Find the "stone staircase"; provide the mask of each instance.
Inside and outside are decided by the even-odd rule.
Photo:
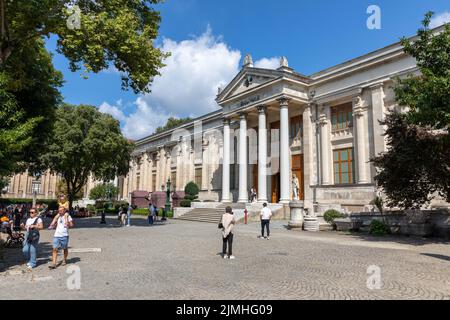
[[[234,209],[245,209],[245,204],[239,204],[221,204],[215,208],[195,208],[187,213],[176,219],[180,220],[193,221],[199,222],[212,223],[218,224],[220,221],[222,216],[225,212],[225,208],[229,205]]]

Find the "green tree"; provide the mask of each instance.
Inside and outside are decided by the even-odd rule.
[[[52,58],[45,48],[43,40],[37,39],[28,46],[13,52],[7,62],[1,67],[2,71],[5,76],[5,80],[2,84],[3,90],[16,101],[16,111],[21,115],[20,119],[14,123],[9,123],[5,129],[14,130],[19,129],[23,134],[22,151],[19,158],[10,158],[10,162],[14,161],[15,165],[20,165],[16,170],[23,171],[31,164],[32,167],[38,167],[38,155],[45,147],[51,135],[52,129],[55,119],[55,110],[62,100],[59,90],[63,82],[61,73],[53,68]],[[32,124],[32,130],[20,130],[20,126],[26,123]],[[17,148],[17,143],[10,143],[10,148]]]
[[[117,187],[113,186],[115,185],[111,183],[103,183],[98,185],[91,189],[89,196],[90,200],[109,200],[110,196],[112,200],[113,199],[117,196],[119,191]]]
[[[126,175],[129,169],[130,155],[133,149],[133,144],[123,137],[120,129],[119,122],[109,115],[99,112],[95,107],[83,105],[79,106],[65,105],[57,109],[52,141],[48,147],[48,151],[41,155],[41,160],[52,172],[60,174],[66,180],[67,194],[71,207],[75,196],[87,182],[90,175],[97,180],[108,181],[113,179],[117,176]]]
[[[387,128],[388,151],[372,160],[379,171],[375,178],[378,185],[387,196],[389,206],[397,206],[403,208],[417,208],[429,203],[437,194],[450,202],[450,57],[450,25],[446,25],[440,33],[435,34],[428,28],[433,13],[429,12],[425,17],[422,28],[418,31],[418,38],[411,41],[403,38],[404,51],[414,57],[420,70],[420,76],[411,75],[404,79],[399,79],[395,91],[397,101],[400,105],[409,107],[409,111],[402,114],[394,112],[388,115],[383,123]]]
[[[32,132],[41,118],[26,119],[24,111],[19,109],[16,97],[8,91],[7,86],[9,79],[5,72],[0,72],[0,153],[0,179],[8,176],[13,172],[18,171],[19,161],[23,160],[23,155],[32,140]]]
[[[11,1],[0,0],[1,35],[0,52],[0,65],[5,64],[15,51],[19,51],[33,43],[38,39],[52,35],[57,35],[57,51],[65,55],[69,61],[71,70],[76,71],[84,68],[85,73],[98,72],[112,65],[122,74],[122,86],[127,89],[132,88],[136,93],[149,91],[148,85],[155,76],[159,75],[159,70],[163,65],[162,61],[166,54],[154,46],[154,41],[157,37],[161,18],[159,12],[155,11],[152,6],[161,2],[161,0],[20,0]]]
[[[167,121],[165,125],[160,127],[156,128],[155,133],[159,133],[172,129],[181,125],[188,122],[192,121],[192,118],[188,117],[184,118],[177,119],[179,118],[170,117]]]

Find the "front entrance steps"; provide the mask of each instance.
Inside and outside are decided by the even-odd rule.
[[[225,208],[229,205],[232,209],[236,220],[242,222],[244,218],[244,210],[247,209],[249,222],[254,222],[259,221],[259,213],[262,208],[262,203],[255,203],[209,203],[207,207],[195,207],[188,212],[178,217],[177,220],[181,220],[219,224],[221,217],[225,212]],[[268,206],[272,211],[274,215],[274,219],[289,219],[289,215],[284,213],[284,206],[281,204],[274,204],[268,203]],[[320,231],[325,231],[332,230],[332,226],[330,224],[326,223],[323,217],[319,216],[319,227]],[[193,204],[199,206],[201,204]]]

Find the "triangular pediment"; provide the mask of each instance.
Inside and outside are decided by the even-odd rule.
[[[219,103],[232,97],[253,89],[260,86],[279,78],[282,74],[276,70],[272,70],[255,68],[251,68],[247,67],[242,69],[237,75],[221,92],[217,97],[217,102]]]

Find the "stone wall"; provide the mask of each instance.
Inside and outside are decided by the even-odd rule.
[[[360,222],[362,226],[361,231],[368,231],[371,220],[384,220],[390,227],[393,234],[407,235],[409,236],[440,237],[450,239],[450,211],[447,209],[442,209],[438,210],[406,211],[397,211],[382,215],[378,213],[367,213],[351,214],[351,220]]]

